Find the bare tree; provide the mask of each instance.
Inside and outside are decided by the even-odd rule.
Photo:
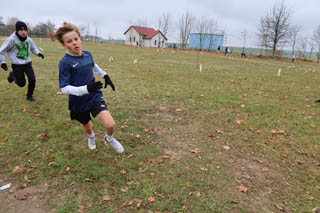
[[[246,46],[247,37],[248,33],[246,29],[245,29],[241,32],[241,36],[243,40],[243,47],[247,47]]]
[[[265,17],[262,17],[260,20],[260,24],[258,28],[258,32],[257,35],[258,39],[259,39],[257,43],[260,48],[260,54],[262,57],[263,53],[263,49],[266,53],[267,52],[268,46],[269,40],[268,42],[269,36],[268,38],[267,30],[269,27]]]
[[[78,27],[81,37],[82,35],[83,37],[86,31],[86,26],[85,25],[81,25],[79,26]]]
[[[296,25],[295,25],[293,26],[292,27],[292,34],[291,38],[292,48],[292,55],[295,54],[295,46],[297,41],[298,35],[300,31],[300,27]]]
[[[91,26],[89,22],[88,23],[86,29],[86,35],[88,38],[91,32]]]
[[[163,13],[161,17],[159,17],[158,22],[158,29],[162,32],[164,36],[166,36],[169,30],[169,29],[171,22],[171,14],[169,13]]]
[[[3,32],[5,25],[3,21],[2,22],[3,17],[1,15],[0,18],[0,36],[3,36]]]
[[[200,41],[199,47],[201,51],[203,48],[203,43],[206,35],[209,31],[209,22],[207,18],[203,17],[196,20],[196,25],[195,27],[197,31],[199,34],[199,43]]]
[[[212,19],[211,19],[209,20],[208,21],[208,33],[212,35],[212,34],[217,32],[218,28],[218,24],[217,21],[216,21]],[[208,49],[209,52],[210,48],[212,48],[213,42],[214,42],[213,40],[213,36],[210,36],[209,44]]]
[[[298,48],[300,52],[302,57],[306,57],[305,56],[308,46],[309,41],[307,40],[310,40],[306,37],[300,37],[299,40],[298,44]]]
[[[309,37],[308,40],[308,45],[310,49],[310,55],[313,55],[313,53],[315,50],[315,45],[316,47],[314,40],[313,39]]]
[[[99,32],[98,27],[98,26],[97,22],[94,22],[94,30],[95,34],[94,41],[97,42],[98,32]]]
[[[192,14],[187,10],[181,17],[178,22],[178,26],[180,35],[181,45],[182,48],[186,48],[187,46],[188,41],[190,34],[191,31],[194,23],[194,18]]]
[[[290,9],[288,9],[284,1],[285,0],[282,0],[281,3],[275,3],[273,9],[266,14],[266,16],[261,18],[261,22],[259,28],[259,35],[261,40],[261,36],[263,37],[262,40],[267,43],[266,44],[267,48],[271,48],[272,50],[272,54],[275,55],[276,51],[281,47],[288,43],[288,39],[290,38],[292,32],[292,28],[290,20],[291,19],[291,15],[292,13]],[[264,32],[263,35],[261,35],[261,32]]]
[[[320,60],[320,26],[319,24],[316,30],[315,30],[313,34],[313,38],[312,38],[314,42],[315,51],[317,52],[317,59],[319,64]]]
[[[10,35],[11,33],[15,31],[15,25],[18,20],[19,22],[19,19],[15,17],[11,17],[13,18],[9,18],[7,22],[6,28],[5,32],[6,30],[6,35]]]

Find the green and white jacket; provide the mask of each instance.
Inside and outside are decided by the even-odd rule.
[[[32,39],[28,37],[25,41],[20,41],[19,37],[14,33],[9,36],[0,47],[0,62],[1,64],[6,62],[5,57],[5,53],[7,53],[10,60],[11,64],[20,65],[27,64],[31,62],[30,52],[31,52],[36,55],[38,55],[38,53],[41,53],[36,46]]]

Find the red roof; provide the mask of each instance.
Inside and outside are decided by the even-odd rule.
[[[139,35],[143,37],[145,39],[150,39],[152,38],[159,33],[167,40],[167,39],[160,30],[156,30],[152,28],[136,26],[131,26],[127,29],[129,30],[126,30],[124,34],[125,34],[132,28],[133,28],[137,31]]]

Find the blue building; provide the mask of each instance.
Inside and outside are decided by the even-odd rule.
[[[223,35],[215,34],[196,33],[190,33],[189,42],[189,48],[192,49],[212,50],[217,50],[220,45],[220,48],[222,48],[223,44]]]

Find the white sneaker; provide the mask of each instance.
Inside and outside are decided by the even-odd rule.
[[[88,148],[92,150],[96,149],[95,136],[96,135],[90,136],[88,134]]]
[[[104,137],[106,142],[112,146],[117,153],[122,153],[124,150],[123,146],[114,138],[111,136],[105,135],[105,137]]]

